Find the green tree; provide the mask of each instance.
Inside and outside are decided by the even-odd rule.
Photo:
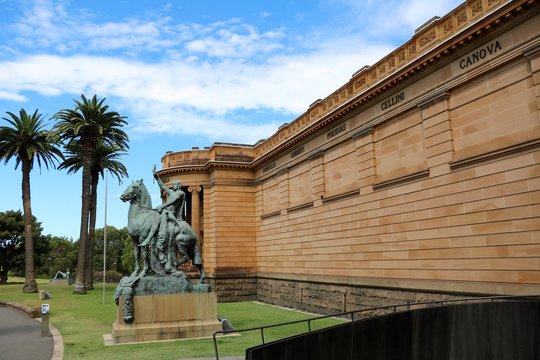
[[[8,211],[4,212],[0,212],[0,283],[3,284],[7,282],[8,276],[8,272],[19,263],[24,263],[24,245],[24,217],[20,211]]]
[[[125,269],[125,274],[130,274],[134,271],[135,267],[135,255],[131,239],[128,235],[128,237],[124,239],[124,247],[123,252],[121,258],[122,269]]]
[[[76,267],[77,253],[77,244],[64,237],[48,235],[49,248],[48,259],[47,257],[49,272],[49,277],[54,277],[57,271],[61,271],[65,272],[69,270],[71,274]]]
[[[89,226],[88,236],[86,248],[86,253],[85,286],[87,290],[93,289],[94,257],[95,228],[97,209],[97,190],[99,181],[99,177],[104,178],[105,171],[108,170],[112,176],[117,178],[120,185],[122,177],[127,177],[127,169],[118,159],[125,154],[125,149],[109,145],[100,139],[96,147],[93,151],[91,173],[91,190],[90,203]],[[78,171],[82,168],[82,155],[83,151],[80,141],[72,141],[66,148],[66,159],[60,164],[59,169],[65,169],[70,173],[74,173]]]
[[[86,294],[86,272],[87,252],[89,233],[92,186],[92,168],[95,151],[101,141],[112,148],[124,151],[128,149],[128,135],[121,129],[126,123],[125,118],[116,112],[109,110],[109,106],[104,104],[105,98],[99,99],[95,94],[92,99],[88,99],[81,94],[81,101],[75,100],[75,109],[62,109],[52,117],[58,121],[54,128],[61,139],[67,142],[66,146],[69,148],[70,144],[77,140],[80,144],[81,150],[80,154],[82,166],[82,191],[81,218],[78,256],[76,274],[73,292],[77,294]]]
[[[107,251],[106,270],[115,270],[121,273],[127,274],[129,270],[124,267],[122,263],[122,258],[124,251],[124,246],[126,239],[130,241],[130,238],[126,227],[119,229],[112,226],[107,226]],[[96,230],[96,240],[94,250],[95,255],[94,262],[94,268],[102,270],[103,266],[103,251],[104,229],[102,228]]]
[[[34,221],[33,228],[33,239],[35,259],[35,268],[36,278],[48,278],[48,260],[50,249],[49,245],[49,240],[48,236],[42,234],[43,228],[41,227],[41,223],[37,222],[36,218],[33,217]],[[21,268],[21,274],[24,273],[24,268]]]
[[[8,111],[9,116],[2,119],[8,122],[9,126],[0,126],[0,157],[6,164],[10,159],[15,158],[15,170],[21,164],[22,176],[22,190],[23,210],[25,221],[25,283],[22,291],[30,293],[38,292],[38,287],[35,278],[34,247],[32,233],[32,219],[30,181],[30,174],[36,159],[40,169],[42,162],[47,168],[63,156],[59,146],[58,138],[46,129],[41,115],[37,110],[30,116],[25,110],[21,109],[18,116]]]
[[[24,235],[25,223],[24,217],[20,210],[15,211],[10,211],[0,212],[0,283],[6,283],[8,279],[8,272],[12,271],[18,274],[25,274],[25,239]],[[38,243],[45,243],[41,239],[41,234],[42,228],[40,223],[33,216],[32,221],[33,238]]]

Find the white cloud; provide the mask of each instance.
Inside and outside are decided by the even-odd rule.
[[[199,56],[224,57],[250,57],[257,53],[266,53],[284,47],[278,41],[285,36],[280,28],[261,33],[253,26],[234,18],[205,25],[189,23],[176,23],[170,17],[155,15],[153,19],[130,18],[117,22],[98,22],[84,10],[74,10],[70,14],[66,9],[67,3],[63,1],[57,2],[50,0],[34,0],[17,23],[13,25],[17,35],[12,41],[14,50],[18,44],[34,49],[53,49],[60,54],[75,53],[96,53],[113,50],[122,52],[127,55],[176,49]]]
[[[140,117],[138,122],[131,127],[130,132],[136,136],[144,136],[154,133],[159,133],[173,135],[198,136],[219,141],[254,144],[257,140],[266,137],[277,129],[280,123],[270,121],[264,124],[246,123],[232,121],[226,116],[222,116],[218,114],[209,112],[199,112],[192,108],[181,106],[174,106],[164,107],[160,103],[149,101],[140,101],[138,102],[128,101],[127,105],[131,107]]]
[[[190,51],[197,53],[203,53],[208,56],[236,58],[237,57],[248,57],[258,53],[264,53],[283,48],[282,44],[278,42],[285,35],[279,30],[270,31],[261,33],[255,28],[247,24],[239,24],[233,27],[217,29],[211,35],[192,40],[186,44],[185,48]]]
[[[129,112],[132,129],[140,134],[159,133],[178,133],[198,135],[210,138],[251,143],[272,133],[279,124],[271,114],[289,114],[292,120],[318,98],[324,98],[348,81],[352,73],[364,65],[373,63],[394,49],[393,45],[370,41],[363,33],[337,34],[308,34],[302,36],[303,48],[294,48],[285,29],[280,27],[263,31],[236,18],[207,24],[192,24],[174,23],[168,16],[149,20],[131,18],[121,22],[96,23],[88,13],[80,12],[76,24],[65,10],[64,3],[38,0],[30,10],[35,14],[24,19],[17,26],[20,37],[15,42],[26,42],[35,37],[38,48],[56,47],[58,53],[51,52],[47,55],[28,55],[9,61],[0,61],[0,100],[25,101],[25,92],[34,92],[48,97],[66,94],[76,97],[82,93],[113,97]],[[348,6],[360,12],[373,11],[368,18],[368,28],[381,21],[377,31],[388,31],[406,26],[419,26],[418,19],[444,5],[433,5],[426,7],[425,1],[376,3],[342,0],[331,0],[343,3],[352,1]],[[120,49],[126,53],[142,51],[164,51],[162,60],[135,61],[129,56],[103,56],[103,51]],[[264,124],[239,118],[236,111],[263,111],[269,114]],[[388,6],[401,15],[388,22]]]
[[[27,100],[28,99],[24,96],[20,94],[11,92],[11,91],[0,90],[0,99],[3,99],[13,101],[23,102]]]
[[[323,0],[329,7],[333,6],[340,5],[348,10],[343,12],[343,17],[344,28],[357,32],[361,27],[364,37],[376,37],[385,39],[387,41],[393,38],[404,40],[413,36],[416,29],[423,24],[435,16],[444,16],[463,1],[459,0],[440,0],[436,1],[428,0],[387,0],[383,1],[367,0]]]

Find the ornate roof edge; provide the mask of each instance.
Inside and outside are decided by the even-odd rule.
[[[205,172],[213,168],[246,169],[253,169],[292,147],[329,124],[356,110],[365,104],[379,98],[384,93],[408,81],[413,75],[439,64],[443,59],[447,59],[466,45],[491,33],[513,19],[528,8],[538,6],[538,0],[468,0],[442,18],[432,20],[418,29],[412,39],[370,67],[365,67],[353,74],[350,81],[323,100],[318,100],[311,104],[307,111],[292,122],[282,126],[269,138],[252,145],[225,143],[215,143],[205,151],[221,145],[255,149],[254,160],[250,162],[243,162],[216,160],[210,160],[203,164],[179,165],[165,168],[156,172],[161,176],[184,172]],[[355,92],[354,85],[360,77],[369,75],[391,56],[395,56],[414,41],[417,43],[424,38],[428,41],[420,53],[410,61],[403,64],[381,77],[375,77],[375,81],[368,84]],[[436,35],[451,21],[453,26],[457,27],[460,13],[473,18],[446,38],[431,39],[426,35],[434,31]],[[483,12],[478,10],[478,4],[491,4],[491,8]],[[265,145],[273,143],[264,153],[257,153]],[[337,93],[340,102],[333,102]],[[325,114],[319,111],[325,105]],[[475,6],[478,11],[476,18],[474,14]],[[284,133],[293,129],[288,136]],[[328,108],[329,101],[333,107]]]
[[[181,172],[206,172],[211,169],[218,168],[248,169],[252,169],[252,163],[242,162],[237,162],[219,161],[211,160],[202,165],[182,165],[165,168],[157,171],[158,176],[162,176],[169,175]]]
[[[317,119],[310,124],[306,124],[304,128],[288,137],[284,134],[285,130],[306,117],[314,114],[312,108],[322,106],[326,102],[331,101],[334,94],[350,91],[350,87],[358,77],[376,67],[391,55],[399,51],[406,45],[426,32],[433,31],[436,27],[455,18],[448,18],[452,16],[458,17],[462,10],[471,17],[475,6],[481,2],[474,0],[464,3],[442,18],[435,21],[421,29],[411,40],[372,66],[361,70],[354,74],[350,81],[324,100],[317,100],[307,111],[294,121],[281,128],[271,137],[257,146],[258,149],[265,143],[279,138],[274,146],[264,153],[256,154],[252,166],[257,166],[296,144],[333,121],[344,116],[362,105],[373,100],[383,93],[403,83],[416,73],[433,66],[473,41],[483,37],[506,23],[527,8],[537,6],[537,0],[491,1],[488,3],[499,3],[499,6],[493,6],[488,12],[482,13],[450,36],[437,42],[434,40],[429,43],[433,47],[426,46],[425,51],[417,57],[358,92],[345,99],[333,109],[328,110],[324,115],[318,114]]]

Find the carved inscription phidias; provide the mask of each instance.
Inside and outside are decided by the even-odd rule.
[[[347,129],[347,127],[345,123],[342,124],[328,132],[327,133],[327,140],[329,140],[339,134],[346,131]]]

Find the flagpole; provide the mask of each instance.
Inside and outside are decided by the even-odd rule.
[[[103,277],[102,288],[103,298],[102,303],[105,304],[105,291],[106,269],[106,261],[107,239],[107,204],[108,178],[106,170],[105,173],[105,199],[104,206],[105,204],[104,216],[104,220],[103,243]]]

